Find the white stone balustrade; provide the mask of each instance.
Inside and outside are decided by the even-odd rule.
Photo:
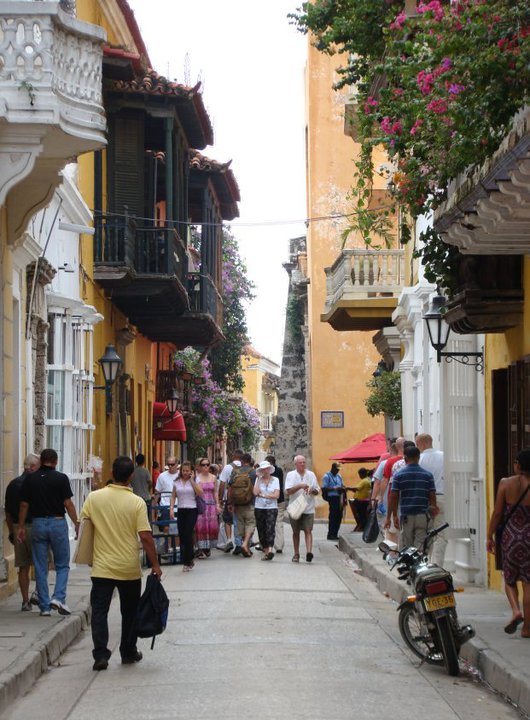
[[[104,145],[106,124],[102,101],[102,48],[106,35],[102,28],[79,20],[62,10],[59,2],[28,2],[24,0],[0,0],[0,205],[4,204],[9,196],[13,209],[9,230],[10,234],[21,235],[28,211],[32,213],[46,202],[42,190],[46,182],[48,196],[50,185],[58,185],[58,173],[69,159],[85,152],[96,150]],[[32,197],[26,197],[26,189],[20,188],[15,203],[13,195],[26,178],[32,183]]]
[[[349,248],[343,250],[338,258],[332,266],[325,268],[326,276],[326,311],[330,310],[337,302],[345,300],[355,300],[379,297],[399,297],[404,285],[404,251],[400,249],[383,249],[379,250],[360,248]]]

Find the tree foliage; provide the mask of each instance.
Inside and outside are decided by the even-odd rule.
[[[401,381],[400,373],[395,371],[384,371],[379,376],[375,377],[367,383],[367,387],[370,388],[370,394],[364,401],[367,411],[371,416],[375,416],[383,414],[394,420],[399,420],[402,416]]]
[[[222,330],[225,337],[225,341],[211,352],[211,372],[213,380],[222,388],[230,392],[242,392],[244,385],[241,366],[241,358],[244,346],[248,343],[248,330],[246,316],[246,306],[254,297],[255,284],[248,278],[248,272],[245,264],[239,253],[238,240],[227,230],[223,231],[223,261],[222,268],[224,314]]]

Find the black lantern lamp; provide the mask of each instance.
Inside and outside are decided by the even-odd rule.
[[[444,317],[446,309],[446,298],[440,295],[436,295],[432,300],[428,310],[423,317],[426,323],[430,341],[432,346],[437,354],[437,362],[440,363],[443,356],[447,362],[455,361],[465,365],[473,366],[478,371],[482,372],[484,367],[483,352],[444,352],[446,346],[449,338],[450,328]]]
[[[376,369],[375,370],[372,374],[373,377],[376,378],[380,377],[383,373],[388,371],[388,369],[384,360],[380,360],[377,365]]]
[[[103,373],[105,382],[105,386],[95,386],[94,389],[105,389],[106,401],[106,415],[112,415],[112,386],[116,380],[118,373],[123,363],[121,359],[116,352],[114,345],[110,344],[105,348],[105,354],[97,361],[101,366]]]
[[[166,400],[166,406],[169,413],[172,419],[173,419],[178,410],[178,406],[180,401],[176,387],[173,387],[169,396]]]

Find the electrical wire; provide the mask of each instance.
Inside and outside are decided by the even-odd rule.
[[[181,225],[193,227],[199,226],[222,227],[238,228],[243,227],[259,227],[280,226],[298,224],[303,224],[307,227],[313,223],[336,220],[353,217],[360,214],[360,211],[353,211],[349,213],[340,213],[315,217],[311,218],[287,220],[254,221],[252,222],[203,222],[181,221],[173,221],[175,225]],[[91,210],[93,213],[105,216],[128,218],[132,220],[149,222],[155,225],[160,222],[160,218],[153,218],[127,215],[110,211],[103,212]],[[383,205],[376,208],[368,208],[365,212],[372,213],[377,213],[383,210],[390,210],[395,206],[391,205]]]

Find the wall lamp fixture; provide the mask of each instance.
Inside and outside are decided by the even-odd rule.
[[[103,386],[94,386],[94,390],[105,389],[105,406],[107,415],[112,415],[112,386],[115,382],[119,371],[123,363],[116,351],[114,345],[108,344],[106,348],[103,356],[99,358],[97,362],[101,365],[105,382]]]
[[[443,351],[447,344],[450,331],[450,327],[444,317],[446,310],[446,298],[440,295],[434,296],[429,307],[423,318],[426,322],[428,332],[431,344],[437,354],[437,362],[440,363],[443,356],[448,363],[454,360],[464,365],[474,367],[476,371],[483,372],[484,366],[483,352],[449,352]]]

